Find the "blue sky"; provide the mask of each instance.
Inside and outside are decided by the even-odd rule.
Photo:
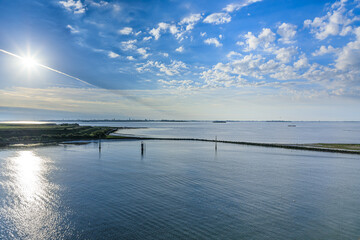
[[[0,119],[124,118],[177,119],[290,120],[360,120],[360,0],[325,1],[253,0],[205,1],[150,1],[62,0],[35,1],[1,0],[0,5],[0,50],[0,85]],[[29,65],[4,51],[33,60],[36,64]]]

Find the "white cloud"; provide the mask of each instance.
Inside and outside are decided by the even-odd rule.
[[[138,66],[140,65],[141,66],[136,68],[136,70],[140,73],[146,72],[150,71],[150,68],[153,67],[155,62],[153,61],[146,61],[148,62],[144,64],[139,64]]]
[[[132,56],[127,56],[127,59],[131,61],[134,61],[136,59]]]
[[[193,14],[189,15],[189,16],[182,19],[179,23],[180,25],[184,25],[196,23],[202,18],[201,14]]]
[[[149,37],[145,37],[144,36],[143,41],[147,41],[153,38],[151,37],[153,36],[147,36]]]
[[[183,46],[181,46],[174,51],[176,51],[182,53],[184,50]]]
[[[166,22],[161,22],[159,23],[157,28],[153,28],[148,32],[155,38],[153,39],[158,40],[160,38],[162,34],[168,32],[175,36],[178,40],[182,41],[185,38],[183,37],[185,33],[191,31],[194,27],[195,24],[202,18],[201,14],[192,14],[187,17],[183,18],[178,24],[180,25],[165,23]],[[143,39],[145,40],[149,40],[151,38],[147,37]]]
[[[270,60],[259,65],[258,68],[262,74],[268,74],[273,73],[277,71],[277,69],[279,69],[282,64],[279,62],[273,59],[270,59]]]
[[[204,79],[204,87],[209,87],[213,88],[224,87],[272,87],[277,88],[281,86],[287,86],[287,81],[303,79],[303,76],[299,73],[304,71],[304,67],[308,69],[309,65],[305,56],[301,56],[294,66],[285,64],[275,60],[274,59],[268,60],[260,55],[249,54],[240,58],[234,59],[227,63],[219,63],[215,65],[210,69],[201,73],[201,78]],[[282,82],[267,81],[271,79],[286,81],[281,83]],[[236,55],[240,57],[240,53]],[[307,76],[311,78],[313,76]]]
[[[237,77],[231,74],[232,68],[227,65],[221,64],[223,63],[217,63],[213,68],[208,70],[201,73],[201,77],[200,78],[204,80],[204,87],[216,88],[219,87],[229,87],[236,86],[236,81]],[[240,76],[239,79],[241,78]]]
[[[149,54],[145,48],[138,48],[136,51],[141,55],[143,55],[141,56],[145,59],[150,55],[152,54]]]
[[[77,0],[68,0],[66,1],[59,1],[59,5],[60,4],[69,11],[74,13],[75,14],[81,14],[85,13],[86,10],[84,5],[82,4],[81,0],[75,1]]]
[[[276,55],[276,59],[284,63],[287,63],[291,61],[296,53],[297,53],[296,49],[293,47],[290,47],[286,48],[281,48],[273,51]]]
[[[165,57],[169,57],[169,54],[167,53],[163,53],[161,54]]]
[[[184,35],[192,30],[197,23],[199,22],[202,17],[202,15],[200,14],[192,14],[184,18],[178,23],[179,27],[179,29],[178,30],[174,24],[173,27],[177,31],[173,31],[172,34],[175,35],[178,40],[181,41],[184,39]],[[171,29],[170,30],[171,32]]]
[[[161,31],[163,31],[167,29],[169,24],[161,22],[162,23],[159,23],[157,28],[155,28],[151,29],[149,33],[154,36],[155,40],[158,40],[159,39],[161,35]]]
[[[177,33],[178,33],[178,29],[177,29],[176,25],[170,25],[169,28],[170,33],[174,35]]]
[[[339,50],[335,48],[330,45],[328,47],[324,46],[322,46],[317,50],[313,53],[311,54],[314,56],[320,56],[331,53],[337,53],[338,51]]]
[[[179,74],[179,72],[183,69],[187,69],[187,68],[186,64],[181,61],[173,60],[172,60],[170,65],[166,66],[162,64],[161,64],[159,68],[161,72],[163,72],[168,75],[173,76],[171,75]]]
[[[183,18],[179,23],[181,25],[185,25],[186,27],[185,26],[185,31],[189,31],[193,29],[195,24],[202,18],[201,14],[192,14],[187,17]]]
[[[290,44],[288,43],[293,43],[293,38],[294,38],[296,34],[296,30],[297,26],[293,25],[294,24],[282,23],[279,27],[277,31],[277,33],[282,37],[278,40],[284,43]]]
[[[349,95],[360,96],[360,82],[358,81],[360,72],[360,27],[359,27],[357,40],[348,43],[343,50],[344,55],[340,54],[336,66],[331,65],[331,67],[323,66],[316,63],[310,64],[305,54],[300,55],[295,62],[290,61],[295,58],[296,48],[292,47],[286,48],[274,49],[275,58],[268,60],[269,56],[265,56],[251,54],[243,56],[235,52],[230,52],[228,55],[230,59],[228,63],[219,63],[213,66],[212,68],[201,73],[201,77],[204,81],[202,88],[245,87],[268,87],[277,88],[287,91],[291,94],[295,91],[299,92],[304,91],[304,86],[310,86],[314,89],[319,89],[329,95]],[[230,57],[236,56],[235,59]]]
[[[315,34],[315,37],[320,40],[323,40],[330,36],[334,36],[341,35],[343,36],[351,32],[351,28],[348,25],[360,19],[358,16],[352,16],[354,15],[352,11],[347,11],[345,6],[347,1],[346,0],[343,0],[333,3],[325,16],[321,17],[317,17],[312,20],[309,19],[304,21],[304,26],[311,28],[311,33]]]
[[[231,58],[235,56],[242,56],[242,54],[234,51],[230,51],[227,55],[227,58]]]
[[[272,78],[277,80],[284,81],[295,80],[301,78],[301,76],[295,71],[296,69],[292,66],[281,64],[282,65],[278,65],[278,67],[274,73],[269,75]]]
[[[244,37],[245,37],[247,45],[248,45],[246,50],[254,50],[259,46],[260,42],[260,41],[255,35],[254,36],[252,32],[248,32]],[[243,44],[243,42],[237,42],[238,46],[239,45]]]
[[[200,32],[200,36],[203,37],[204,37],[208,34],[205,32]]]
[[[180,61],[173,60],[172,59],[171,64],[166,65],[166,64],[156,61],[147,61],[147,63],[142,65],[142,66],[137,68],[137,71],[140,72],[150,71],[153,68],[157,69],[162,73],[169,76],[172,76],[180,74],[181,71],[188,68],[184,62]]]
[[[250,54],[243,57],[243,58],[232,61],[229,67],[232,68],[232,73],[240,76],[241,77],[245,76],[249,76],[260,79],[263,79],[263,74],[258,70],[261,64],[264,59],[263,56]]]
[[[130,40],[121,42],[121,48],[126,51],[131,50],[133,50],[137,48],[135,45],[135,44],[137,41],[135,38],[134,40]]]
[[[299,59],[294,63],[294,67],[297,69],[302,69],[308,67],[309,65],[307,57],[305,55],[301,55]]]
[[[339,35],[341,36],[345,36],[350,33],[352,33],[350,32],[354,29],[350,26],[345,26],[347,27],[343,27]]]
[[[149,33],[157,40],[160,38],[162,32],[166,32],[168,29],[170,33],[174,35],[178,33],[178,29],[177,29],[176,25],[172,25],[167,23],[162,22],[160,23],[159,23],[157,28],[155,28],[151,29]]]
[[[217,46],[215,47],[219,47],[223,45],[217,40],[219,39],[213,38],[209,38],[204,41],[204,42],[209,45],[212,45],[210,44]]]
[[[258,48],[259,47],[268,48],[275,40],[275,33],[274,33],[268,28],[263,28],[261,33],[260,33],[257,38],[252,32],[248,32],[245,36],[247,47],[246,51],[254,50]]]
[[[234,87],[250,86],[254,87],[265,86],[270,86],[277,87],[279,83],[269,82],[263,80],[271,78],[278,80],[288,81],[290,80],[301,79],[301,75],[297,71],[304,71],[303,68],[308,67],[307,58],[303,56],[296,62],[296,66],[286,65],[285,64],[273,59],[267,60],[263,56],[251,54],[243,56],[240,54],[232,51],[229,56],[238,56],[238,58],[234,59],[227,63],[219,63],[213,66],[212,69],[205,71],[201,74],[201,78],[205,80],[204,85],[210,87],[229,87],[236,86]]]
[[[132,33],[133,29],[130,27],[125,27],[117,32],[120,34],[123,35],[128,35]]]
[[[111,51],[109,51],[108,54],[109,57],[112,58],[118,58],[119,56],[120,55]]]
[[[69,29],[71,33],[76,34],[81,32],[76,28],[70,25],[68,25],[65,27]]]
[[[137,52],[139,54],[145,59],[151,55],[151,54],[146,51],[150,48],[136,48],[138,47],[134,44],[138,42],[137,41],[136,39],[132,39],[134,40],[130,40],[121,42],[121,49],[125,51],[128,51],[133,50]]]
[[[223,10],[227,12],[231,12],[240,10],[242,8],[257,2],[261,2],[263,0],[243,0],[238,3],[236,3],[228,4]]]
[[[215,24],[217,25],[227,23],[231,21],[231,16],[227,13],[213,13],[206,17],[203,22],[208,23]]]
[[[352,70],[358,73],[359,75],[360,63],[360,27],[358,27],[353,31],[356,36],[356,38],[354,41],[350,42],[339,51],[338,57],[336,60],[336,66],[338,69],[345,70]]]

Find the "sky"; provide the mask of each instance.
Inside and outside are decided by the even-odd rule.
[[[313,0],[225,0],[221,1],[199,0],[195,1],[179,0],[135,0],[129,1],[101,0],[0,0],[0,120],[101,119],[171,119],[194,120],[311,120],[351,121],[360,119],[360,0],[319,1]]]

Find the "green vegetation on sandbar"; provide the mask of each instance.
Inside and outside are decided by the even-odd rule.
[[[41,143],[57,142],[75,140],[88,140],[93,139],[106,138],[108,134],[117,130],[117,128],[109,127],[101,127],[83,126],[79,126],[79,124],[62,124],[58,125],[54,124],[0,124],[0,146],[5,146],[11,144],[18,144]]]
[[[320,143],[316,144],[312,144],[311,146],[323,148],[335,149],[352,150],[360,150],[360,144],[348,144],[330,143]]]

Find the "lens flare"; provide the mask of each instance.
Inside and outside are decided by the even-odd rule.
[[[23,57],[22,60],[22,62],[26,69],[31,70],[38,65],[37,61],[32,57]]]

